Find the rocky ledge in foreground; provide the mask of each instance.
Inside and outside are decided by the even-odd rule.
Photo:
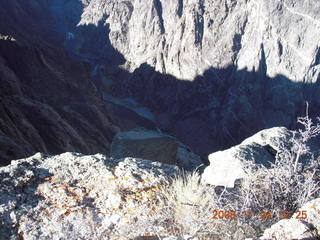
[[[161,192],[172,176],[178,173],[178,166],[135,158],[112,159],[100,154],[88,156],[76,153],[66,153],[55,156],[46,156],[39,153],[29,158],[13,161],[11,165],[0,168],[0,240],[45,240],[49,239],[70,240],[82,239],[103,240],[107,239],[114,240],[130,239],[141,240],[160,239],[153,233],[158,233],[162,236],[170,236],[175,232],[169,227],[163,227],[163,219],[157,218],[162,201]],[[261,239],[275,239],[279,240],[296,238],[301,239],[318,239],[318,230],[320,233],[320,199],[318,198],[304,205],[300,210],[307,211],[306,219],[295,219],[283,220],[266,230]],[[174,240],[195,240],[198,238],[175,236],[161,239]],[[232,239],[244,239],[231,236],[225,236],[222,231],[217,239],[221,240]],[[191,196],[182,195],[187,198]]]
[[[140,159],[128,158],[117,160],[110,159],[100,154],[89,156],[73,153],[67,153],[55,156],[46,156],[37,154],[29,158],[13,161],[11,165],[0,168],[0,239],[39,239],[118,239],[122,236],[129,236],[132,231],[128,226],[132,225],[138,216],[143,219],[154,212],[154,206],[157,201],[157,191],[162,183],[175,173],[178,168],[174,166]],[[150,230],[143,228],[146,234]]]

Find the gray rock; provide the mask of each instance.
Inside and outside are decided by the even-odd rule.
[[[112,89],[117,89],[118,94],[110,93],[117,97],[133,97],[146,106],[161,119],[157,124],[192,148],[198,155],[205,156],[209,153],[238,143],[258,130],[278,126],[295,127],[295,118],[302,112],[304,100],[312,101],[315,109],[319,109],[320,100],[316,97],[319,87],[315,84],[320,73],[319,63],[320,27],[317,13],[320,9],[320,5],[317,0],[310,0],[307,4],[289,0],[263,0],[259,1],[235,0],[210,1],[194,0],[154,0],[138,1],[92,0],[84,10],[79,23],[79,27],[104,25],[110,31],[105,45],[111,45],[127,60],[120,68],[131,72],[133,76],[126,75],[127,79],[121,79],[118,74],[112,77],[115,85]],[[79,46],[83,38],[79,35]],[[83,47],[94,45],[83,43]],[[105,55],[111,55],[110,51],[105,51]],[[308,86],[301,83],[311,83]]]
[[[226,150],[213,153],[209,155],[210,164],[204,171],[202,175],[202,179],[205,183],[219,186],[234,187],[235,180],[240,179],[245,177],[245,173],[243,169],[243,161],[251,161],[257,164],[261,164],[267,167],[275,160],[275,156],[281,144],[289,148],[290,139],[293,135],[293,132],[283,127],[276,127],[269,129],[263,130],[242,142],[241,144]]]
[[[314,84],[319,77],[319,1],[310,0],[306,3],[290,0],[263,0],[259,1],[237,0],[206,1],[202,0],[129,0],[125,1],[111,0],[77,0],[44,2],[40,0],[32,0],[23,3],[18,0],[0,3],[0,11],[2,18],[0,29],[1,34],[11,36],[20,43],[27,43],[32,46],[39,42],[46,43],[64,44],[69,53],[102,68],[100,79],[95,82],[98,89],[117,98],[134,98],[145,109],[153,113],[152,120],[142,121],[147,116],[136,109],[131,113],[112,102],[116,110],[112,109],[120,120],[126,115],[128,122],[122,124],[124,131],[140,125],[148,127],[153,124],[179,139],[192,148],[194,152],[204,157],[214,151],[226,148],[238,143],[258,130],[278,126],[295,127],[295,119],[302,111],[302,103],[307,99],[313,102],[314,112],[318,111],[320,105],[318,84]],[[82,140],[90,136],[91,149],[85,153],[101,152],[101,145],[98,150],[92,146],[103,141],[96,141],[91,137],[106,130],[102,130],[77,138],[83,147],[69,148],[63,150],[85,152]],[[87,129],[88,121],[81,121],[81,129]],[[66,74],[65,70],[53,68],[55,72]],[[44,149],[29,143],[28,148]],[[32,79],[43,79],[31,74]],[[23,141],[15,142],[22,146]],[[91,95],[87,93],[76,96]],[[2,79],[12,79],[7,76]],[[69,66],[69,62],[62,64]],[[73,75],[73,79],[80,79]]]
[[[269,150],[272,155],[272,151],[275,154],[279,149],[280,151],[280,145],[287,148],[288,150],[291,146],[290,141],[293,137],[294,136],[294,132],[287,129],[288,128],[282,127],[273,127],[275,128],[266,129],[259,132],[248,138],[243,141],[242,141],[241,145],[248,145],[254,143],[258,144],[265,147],[265,148]]]
[[[79,25],[98,24],[106,15],[110,16],[107,21],[111,31],[109,35],[112,44],[130,62],[133,69],[146,62],[160,72],[171,74],[181,79],[193,80],[196,75],[200,75],[210,67],[221,68],[230,65],[236,65],[238,69],[246,68],[251,71],[259,67],[262,45],[266,56],[266,72],[269,77],[281,74],[295,81],[315,82],[319,73],[318,59],[320,38],[318,33],[320,29],[320,21],[318,13],[320,8],[320,3],[316,0],[311,0],[306,3],[300,3],[290,0],[279,1],[275,0],[250,1],[242,0],[207,1],[193,0],[180,1],[176,0],[138,1],[92,0],[89,5],[85,8]]]
[[[233,188],[234,184],[237,179],[241,179],[245,177],[245,171],[244,173],[242,162],[249,160],[256,162],[258,164],[268,165],[273,159],[269,152],[264,149],[261,145],[255,144],[248,145],[239,145],[223,151],[219,151],[209,155],[210,166],[206,167],[202,175],[202,180],[204,183],[211,184],[217,186],[224,186],[229,188]]]
[[[197,167],[202,164],[201,158],[189,150],[187,146],[184,145],[176,139],[170,136],[156,131],[147,130],[139,128],[141,129],[136,129],[126,132],[121,132],[117,134],[114,138],[112,142],[111,149],[111,156],[116,159],[121,158],[130,157],[141,158],[149,160],[154,161],[176,165],[186,170],[191,170]]]
[[[292,217],[292,219],[286,219],[282,220],[275,224],[270,227],[269,229],[265,230],[263,236],[259,239],[263,240],[264,239],[275,239],[279,240],[300,239],[319,239],[320,235],[319,236],[320,230],[320,220],[319,216],[320,208],[320,199],[318,198],[307,203],[299,209],[300,213],[295,213]],[[306,219],[301,220],[294,218],[302,217],[302,211],[305,211]]]
[[[178,168],[171,165],[139,159],[131,158],[112,160],[101,154],[87,156],[75,153],[67,153],[55,156],[48,156],[37,154],[30,158],[12,161],[11,165],[0,168],[0,235],[5,239],[26,239],[30,240],[65,239],[109,239],[128,239],[128,226],[136,222],[136,217],[145,218],[155,210],[153,203],[157,201],[157,191],[161,185],[177,172]],[[135,229],[141,236],[149,233],[147,228]]]

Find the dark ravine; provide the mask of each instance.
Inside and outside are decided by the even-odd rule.
[[[55,154],[70,151],[92,153],[107,153],[114,134],[119,131],[110,113],[101,100],[100,96],[95,87],[89,80],[89,66],[83,63],[75,61],[68,57],[64,50],[50,46],[36,46],[22,44],[17,41],[0,40],[0,77],[1,87],[0,94],[1,98],[0,107],[0,165],[4,165],[14,159],[24,157],[39,151],[46,153]]]
[[[205,157],[208,153],[238,144],[246,137],[262,129],[277,126],[285,126],[292,129],[296,128],[296,118],[304,113],[306,100],[310,103],[310,111],[313,116],[319,115],[319,70],[314,64],[317,60],[318,45],[320,40],[314,33],[320,31],[317,16],[306,4],[295,4],[290,1],[218,1],[161,1],[163,11],[157,11],[158,7],[153,5],[154,1],[129,1],[123,2],[94,0],[85,8],[79,25],[96,24],[101,18],[96,13],[103,12],[109,16],[106,27],[110,30],[109,38],[111,43],[127,61],[125,68],[131,72],[127,74],[122,71],[106,71],[109,82],[113,82],[102,92],[110,94],[117,98],[133,98],[153,112],[156,126],[161,129],[177,137],[192,148],[197,153]],[[314,9],[320,9],[319,2],[313,1]],[[306,31],[299,30],[298,25]]]
[[[320,0],[273,0],[0,0],[0,240],[41,239],[131,239],[196,240],[204,238],[225,240],[234,239],[318,239],[320,231],[319,167],[320,143],[320,125],[302,124],[310,128],[297,134],[297,117],[306,115],[315,118],[320,115]],[[303,219],[284,219],[275,224],[277,211],[290,210],[292,214],[298,209],[308,213]],[[221,209],[226,218],[215,221],[213,209]],[[256,213],[253,218],[239,215],[251,209]],[[267,220],[261,214],[273,211]]]
[[[81,91],[72,91],[77,99],[92,96],[87,91],[94,89],[89,80],[89,72],[98,92],[93,97],[98,103],[83,101],[89,104],[91,108],[98,108],[98,112],[113,111],[101,114],[107,118],[112,115],[122,130],[129,130],[137,126],[143,126],[150,129],[158,128],[176,137],[204,158],[210,153],[239,143],[247,137],[262,129],[277,126],[296,127],[296,118],[304,113],[306,100],[310,105],[310,113],[313,117],[319,114],[320,104],[319,100],[320,88],[318,54],[319,56],[319,20],[316,13],[320,6],[317,1],[313,0],[313,10],[303,3],[294,5],[291,0],[277,1],[241,1],[225,0],[213,2],[209,1],[170,1],[166,0],[128,1],[101,0],[81,1],[71,0],[52,3],[39,0],[34,0],[27,3],[20,0],[13,0],[8,3],[0,3],[0,33],[11,36],[17,40],[16,44],[18,48],[37,49],[47,58],[59,65],[63,56],[61,66],[68,66],[70,61],[76,65],[73,72],[67,67],[61,70],[63,75],[68,75]],[[70,147],[61,149],[53,147],[46,152],[81,151],[85,153],[107,151],[109,142],[115,131],[101,131],[99,120],[93,129],[103,135],[109,132],[106,138],[96,138],[94,131],[88,134],[85,126],[74,128],[76,134],[83,136],[67,144],[61,144]],[[25,140],[30,146],[28,150],[20,149],[19,157],[28,155],[35,150],[41,151],[48,143],[38,143]],[[50,95],[40,91],[44,86],[32,85],[34,97],[38,99],[38,95],[47,101]],[[4,142],[12,144],[7,132],[2,129]],[[88,110],[82,110],[83,104],[78,102],[81,106],[82,115],[88,115]],[[110,120],[101,120],[108,129]],[[7,117],[3,125],[11,123]],[[72,74],[86,76],[81,79]],[[64,53],[63,46],[67,50],[69,57]],[[40,73],[42,79],[48,73]],[[53,50],[47,50],[47,46],[52,46]],[[105,106],[102,105],[101,96],[103,97]],[[47,67],[48,72],[52,71],[52,67]],[[25,56],[24,60],[26,65],[28,61]],[[38,77],[31,74],[31,79]],[[69,85],[68,81],[61,83]],[[12,94],[16,95],[17,88]],[[81,74],[81,68],[85,73]]]

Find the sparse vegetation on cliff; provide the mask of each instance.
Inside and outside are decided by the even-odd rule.
[[[220,237],[224,235],[223,239],[242,239],[259,235],[267,228],[281,219],[288,218],[305,203],[319,196],[320,164],[320,159],[314,156],[307,144],[313,138],[317,137],[320,133],[320,119],[314,124],[307,113],[306,117],[298,118],[298,123],[302,124],[302,129],[296,132],[291,140],[286,146],[280,145],[275,157],[275,161],[270,168],[247,161],[244,167],[247,176],[232,189],[221,188],[217,190],[212,186],[202,184],[198,173],[184,173],[174,179],[172,183],[162,188],[166,206],[160,212],[168,218],[164,223],[177,231],[172,233],[182,235],[186,234],[196,237]],[[304,213],[297,217],[305,218]]]

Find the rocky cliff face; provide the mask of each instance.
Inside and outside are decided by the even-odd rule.
[[[84,61],[91,63],[92,79],[104,98],[104,102],[112,112],[122,120],[118,123],[124,129],[129,130],[137,125],[149,128],[159,128],[176,137],[198,154],[205,157],[210,153],[239,143],[245,138],[264,128],[279,126],[295,128],[296,117],[304,114],[304,101],[309,101],[311,115],[319,114],[319,59],[320,31],[318,14],[320,6],[317,0],[311,0],[304,3],[291,0],[264,0],[260,1],[248,0],[222,0],[216,1],[194,0],[167,0],[127,1],[103,0],[79,1],[75,0],[49,2],[38,0],[28,1],[15,0],[8,3],[0,3],[1,16],[0,31],[23,42],[34,43],[49,43],[58,46],[64,45],[70,55]]]
[[[87,65],[70,59],[63,50],[49,46],[39,46],[25,45],[18,42],[6,40],[0,40],[0,146],[0,165],[8,163],[14,158],[27,156],[38,151],[49,153],[61,153],[67,151],[76,151],[90,153],[102,152],[107,153],[114,134],[119,130],[113,122],[111,115],[102,102],[99,94],[90,80]]]
[[[79,25],[94,24],[106,19],[110,26],[110,40],[113,46],[124,55],[126,59],[136,67],[143,63],[147,63],[159,72],[169,74],[181,79],[193,80],[196,76],[201,75],[209,68],[224,68],[232,64],[238,69],[248,69],[248,71],[254,71],[258,69],[262,50],[265,54],[266,74],[271,77],[281,74],[294,81],[316,82],[319,71],[319,67],[320,39],[318,35],[320,28],[320,19],[318,15],[320,3],[315,0],[306,3],[290,0],[278,1],[274,0],[252,1],[242,0],[238,1],[232,0],[209,1],[199,0],[158,0],[136,1],[93,0],[84,10]]]
[[[109,39],[105,44],[113,46],[126,61],[123,68],[132,73],[126,76],[122,73],[106,70],[105,77],[101,82],[110,84],[103,91],[119,98],[134,98],[153,112],[156,125],[182,140],[198,153],[204,156],[210,152],[238,143],[246,137],[261,129],[280,125],[295,128],[295,118],[303,113],[304,101],[309,101],[315,114],[319,105],[319,63],[320,27],[317,13],[320,8],[318,1],[309,1],[305,3],[289,0],[240,1],[224,0],[219,1],[187,0],[109,1],[93,0],[85,7],[78,27],[107,25]]]

